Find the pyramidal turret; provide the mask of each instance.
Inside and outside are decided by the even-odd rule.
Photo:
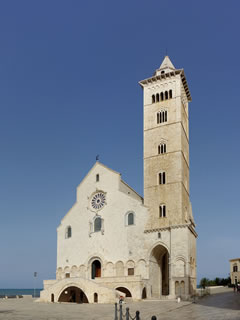
[[[155,75],[159,75],[170,72],[174,70],[175,70],[175,68],[169,57],[169,56],[166,55],[163,60],[159,68],[155,71]]]

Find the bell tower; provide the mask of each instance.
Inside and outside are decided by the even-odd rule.
[[[188,104],[191,100],[191,96],[184,73],[184,69],[176,69],[170,60],[166,55],[160,67],[156,70],[153,76],[140,82],[144,92],[144,203],[149,209],[149,217],[146,229],[153,229],[165,227],[173,225],[191,224],[194,229],[194,224],[189,197],[189,136],[188,113]]]
[[[170,292],[178,294],[178,288],[182,283],[186,294],[192,294],[196,286],[196,235],[195,227],[189,195],[189,111],[188,107],[191,97],[186,78],[183,69],[176,69],[167,55],[160,66],[155,72],[153,76],[139,82],[143,89],[144,115],[144,203],[149,209],[149,213],[148,220],[145,227],[145,233],[150,234],[157,232],[162,235],[161,243],[169,248],[169,266]]]

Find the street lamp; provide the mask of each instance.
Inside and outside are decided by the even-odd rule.
[[[35,293],[36,288],[36,284],[37,272],[34,272],[34,299],[36,294]]]

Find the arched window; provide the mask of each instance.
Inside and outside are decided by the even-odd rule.
[[[156,98],[156,102],[159,102],[159,94],[157,92]]]
[[[155,95],[152,95],[152,103],[155,103]]]
[[[131,212],[127,212],[125,215],[125,226],[130,226],[135,224],[135,214],[132,210]]]
[[[165,118],[165,122],[167,122],[167,111],[164,112],[165,117],[163,118]]]
[[[166,145],[167,144],[163,143],[159,145],[158,148],[158,154],[161,154],[166,153]]]
[[[134,223],[134,215],[131,211],[128,215],[127,220],[127,224],[129,225],[133,225]]]
[[[163,92],[161,92],[160,97],[160,101],[163,101],[164,100],[164,96]]]
[[[96,174],[96,182],[99,182],[99,174]]]
[[[167,205],[163,204],[159,206],[159,218],[167,217],[166,216],[166,206]]]
[[[172,97],[172,90],[169,90],[169,99],[173,98]]]
[[[102,231],[101,230],[102,225],[102,221],[101,217],[96,217],[94,221],[94,232]]]
[[[233,272],[238,272],[238,267],[239,266],[235,265],[233,267]]]
[[[178,295],[180,294],[180,288],[179,281],[176,281],[175,284],[175,294]]]
[[[66,228],[65,235],[66,240],[67,238],[71,238],[72,236],[72,231],[71,226],[69,226]]]
[[[157,113],[157,124],[165,122],[167,122],[167,111],[163,110]]]
[[[160,174],[159,172],[159,178],[158,176],[159,180],[159,184],[165,184],[166,182],[166,177],[165,172],[161,172]]]
[[[165,91],[165,100],[169,99],[168,98],[168,91]]]

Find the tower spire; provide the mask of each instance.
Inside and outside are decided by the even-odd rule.
[[[171,71],[175,70],[175,68],[168,55],[166,55],[163,60],[159,68],[159,69],[156,70],[155,74],[158,75],[163,73],[167,73]]]

